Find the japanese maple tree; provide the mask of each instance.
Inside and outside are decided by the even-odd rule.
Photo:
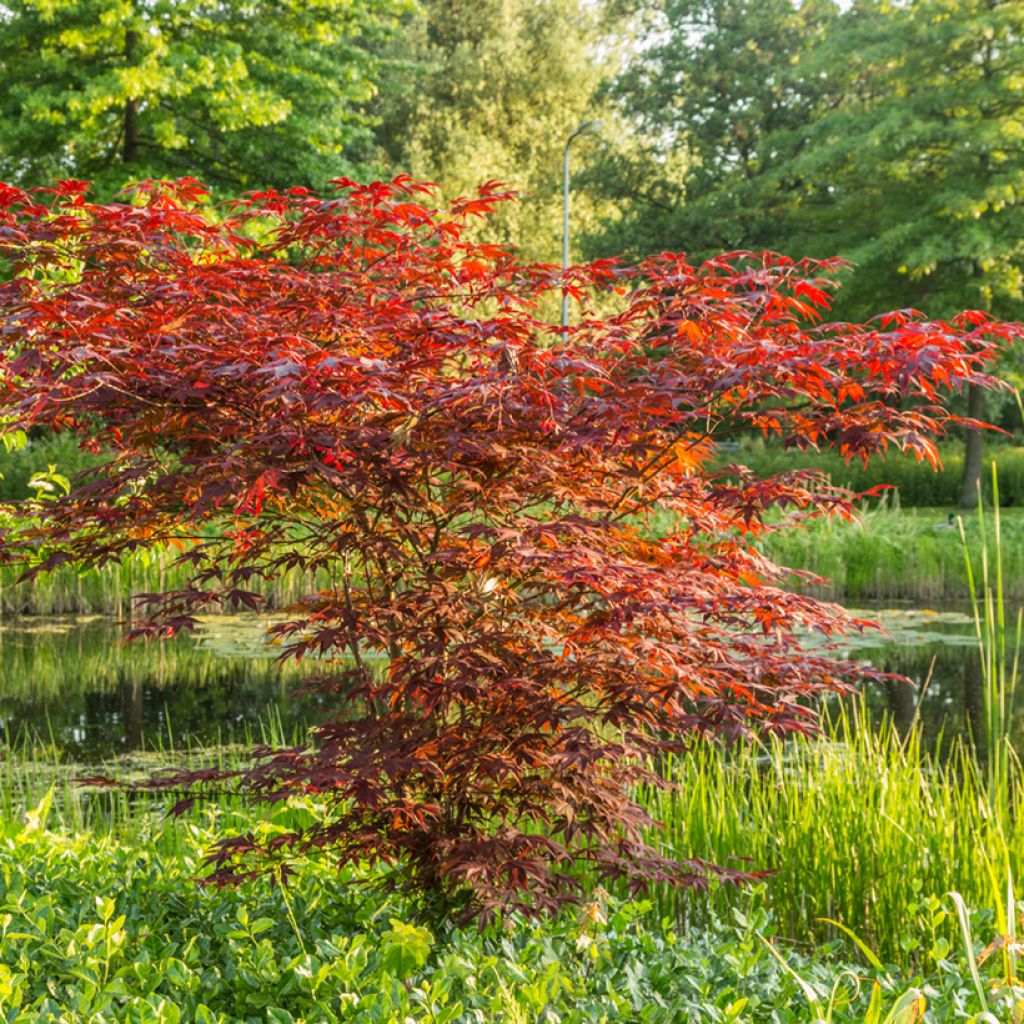
[[[803,649],[795,634],[860,628],[836,607],[784,589],[788,573],[758,552],[758,535],[813,515],[852,515],[854,497],[801,470],[759,480],[739,467],[711,468],[716,440],[738,431],[762,430],[798,447],[832,445],[861,460],[897,447],[935,463],[934,438],[954,421],[941,402],[950,390],[991,383],[984,366],[1000,343],[1022,331],[972,312],[946,324],[901,311],[864,325],[820,323],[838,264],[739,252],[696,265],[665,252],[632,266],[608,260],[562,272],[473,240],[466,226],[510,197],[493,184],[438,211],[430,186],[403,179],[366,185],[340,179],[327,197],[301,189],[256,193],[216,210],[195,181],[142,183],[122,203],[94,205],[79,181],[30,192],[0,187],[2,417],[7,426],[72,432],[106,459],[53,501],[15,505],[0,553],[31,576],[65,565],[101,566],[154,546],[174,545],[193,574],[189,587],[141,596],[129,636],[157,638],[195,627],[198,612],[261,606],[255,583],[298,568],[318,584],[270,630],[285,658],[319,658],[312,684],[333,695],[337,711],[299,749],[258,749],[248,771],[173,773],[152,785],[237,788],[260,800],[314,794],[324,811],[313,826],[270,840],[228,835],[211,854],[211,879],[230,883],[322,849],[343,863],[394,863],[406,885],[476,912],[553,909],[576,895],[581,862],[602,877],[701,883],[715,868],[665,859],[645,839],[650,821],[629,795],[660,755],[702,735],[811,729],[813,697],[848,685],[859,669]],[[566,339],[536,313],[544,296],[568,288],[583,312]]]

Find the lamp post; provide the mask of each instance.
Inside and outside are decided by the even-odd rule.
[[[563,274],[567,271],[569,263],[569,222],[570,200],[570,146],[574,139],[581,135],[594,132],[600,129],[602,122],[595,120],[588,120],[581,123],[569,136],[565,144],[563,158],[563,230],[562,263]],[[562,336],[563,342],[567,341],[567,330],[569,319],[569,297],[563,286],[561,325],[563,329]]]

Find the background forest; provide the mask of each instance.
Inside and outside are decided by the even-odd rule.
[[[583,118],[601,118],[601,130],[579,141],[573,223],[581,257],[683,248],[697,257],[742,247],[848,257],[861,267],[843,290],[849,313],[925,303],[934,314],[985,304],[1001,316],[1019,315],[1024,301],[1022,195],[1024,184],[1024,8],[1013,0],[805,0],[422,0],[313,0],[307,3],[105,0],[9,0],[0,7],[0,178],[32,185],[60,176],[93,179],[110,193],[129,180],[190,174],[227,195],[261,187],[321,186],[330,178],[413,174],[461,192],[488,178],[508,182],[522,193],[507,234],[528,258],[555,260],[559,254],[561,146]]]
[[[586,118],[602,125],[574,143],[572,254],[575,259],[682,249],[695,257],[746,248],[852,260],[835,315],[855,320],[889,308],[916,307],[935,317],[978,306],[1009,320],[1024,318],[1024,9],[1017,0],[503,0],[313,0],[299,4],[198,0],[7,0],[0,8],[0,179],[26,186],[65,176],[94,180],[109,195],[131,179],[194,175],[223,196],[265,187],[322,186],[330,177],[389,178],[401,172],[440,183],[453,195],[495,178],[519,190],[521,198],[489,228],[496,241],[515,244],[524,258],[557,261],[561,242],[561,156],[566,138]],[[973,435],[958,475],[961,504],[974,506],[982,474],[981,441]],[[969,396],[970,412],[1012,429],[1019,417],[1013,400],[984,400],[980,393]]]

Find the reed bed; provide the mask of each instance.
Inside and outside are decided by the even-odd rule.
[[[992,531],[985,532],[983,518],[974,513],[962,517],[963,534],[948,510],[906,509],[885,505],[864,511],[859,523],[820,519],[812,525],[771,534],[763,542],[764,551],[780,564],[824,577],[825,582],[805,588],[812,593],[832,600],[937,604],[970,600],[972,590],[964,570],[964,542],[979,559],[983,551],[990,562],[996,561],[996,538]],[[1004,598],[1009,601],[1024,601],[1024,517],[1017,508],[1003,513],[1000,556],[1004,577]]]
[[[764,901],[786,935],[797,941],[820,941],[840,937],[834,920],[853,930],[890,962],[901,962],[910,952],[901,947],[907,916],[923,896],[957,890],[974,907],[991,903],[993,881],[1024,864],[1024,831],[998,813],[973,754],[963,744],[942,764],[923,750],[917,728],[902,737],[887,719],[873,726],[862,713],[839,712],[820,741],[783,743],[777,739],[728,747],[705,744],[669,761],[666,774],[672,788],[644,790],[641,800],[662,826],[655,835],[662,849],[680,857],[699,856],[717,864],[766,870]],[[676,916],[697,928],[746,903],[744,891],[716,885],[709,895],[662,888],[654,895],[659,914]],[[1015,800],[1023,792],[1020,768],[1015,761],[1009,780]]]
[[[964,542],[979,560],[983,550],[992,565],[996,557],[996,538],[992,529],[986,531],[982,519],[990,512],[959,515],[951,509],[903,508],[896,500],[863,504],[858,522],[823,518],[767,534],[758,541],[762,550],[780,565],[821,577],[821,582],[810,584],[794,578],[790,585],[824,599],[848,602],[939,604],[969,602],[972,589],[964,570]],[[1017,602],[1024,601],[1024,509],[1016,508],[1001,510],[1000,556],[1005,600]],[[668,515],[654,515],[645,521],[646,528],[657,534],[669,530],[672,521]]]
[[[190,581],[192,570],[177,563],[177,551],[157,549],[128,556],[121,562],[79,573],[70,567],[63,567],[27,582],[18,582],[23,570],[13,566],[0,566],[0,616],[39,615],[99,614],[127,618],[131,615],[133,595],[186,587]],[[326,579],[313,579],[299,571],[291,571],[272,581],[253,581],[251,589],[266,598],[268,611],[289,607],[310,591],[326,584]]]
[[[716,864],[766,869],[765,901],[786,935],[798,941],[829,940],[854,932],[892,963],[912,959],[916,948],[907,944],[907,919],[928,905],[923,901],[955,890],[970,906],[1000,906],[1009,879],[1024,877],[1024,828],[1019,813],[1024,804],[1024,772],[1012,741],[1024,615],[1006,611],[1016,592],[1007,584],[1019,571],[998,504],[998,482],[994,468],[991,486],[996,502],[990,517],[981,508],[970,524],[961,517],[955,534],[974,618],[981,667],[983,712],[980,732],[925,748],[917,718],[901,733],[886,714],[872,721],[864,699],[842,703],[825,715],[821,737],[813,741],[751,740],[732,745],[704,743],[668,761],[662,773],[670,787],[646,787],[639,797],[660,826],[655,840],[674,857],[698,856]],[[659,911],[698,926],[739,907],[746,897],[732,887],[714,886],[710,894],[661,889],[655,895]],[[953,941],[953,918],[946,916],[944,940]]]
[[[948,510],[908,509],[887,505],[865,510],[859,523],[824,520],[771,534],[761,542],[765,551],[780,564],[824,577],[824,582],[805,588],[830,600],[935,603],[969,600],[970,590],[965,574],[961,535]],[[80,573],[66,566],[27,583],[19,583],[20,568],[0,565],[0,616],[35,615],[100,614],[126,618],[132,611],[131,595],[187,586],[191,572],[176,563],[176,551],[156,550],[129,555],[122,563]],[[1024,514],[1017,508],[1004,513],[1001,538],[1005,596],[1009,600],[1024,600]],[[287,608],[308,592],[329,584],[327,577],[317,580],[295,570],[275,580],[253,584],[266,600],[268,611]],[[995,537],[984,534],[975,514],[964,517],[965,538],[975,552],[985,545],[990,559],[994,558]],[[666,529],[667,523],[655,520],[647,524],[654,531]]]

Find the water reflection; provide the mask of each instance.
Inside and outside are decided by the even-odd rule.
[[[261,641],[262,623],[240,617],[206,622],[202,637],[182,637],[157,643],[120,646],[117,628],[105,619],[17,620],[0,628],[0,744],[43,743],[62,761],[94,762],[144,748],[214,744],[242,739],[261,722],[276,719],[290,737],[320,717],[321,699],[311,696],[291,697],[307,670],[291,665],[279,666]]]
[[[0,627],[0,744],[14,745],[28,737],[46,744],[60,760],[94,763],[132,751],[162,746],[209,745],[247,739],[246,733],[273,716],[289,736],[299,735],[327,709],[323,697],[292,695],[312,666],[278,665],[260,639],[266,623],[254,617],[236,616],[205,621],[203,637],[182,637],[168,642],[119,646],[116,627],[107,619],[9,620]],[[982,734],[982,678],[972,619],[964,610],[875,609],[857,614],[880,621],[888,633],[884,639],[872,634],[853,639],[838,653],[911,678],[914,685],[890,684],[869,687],[865,696],[872,713],[888,712],[903,728],[920,719],[927,744],[946,749],[956,737]]]
[[[983,740],[983,679],[973,617],[966,609],[873,609],[855,612],[858,616],[880,622],[885,635],[868,633],[843,646],[842,655],[911,679],[910,685],[893,681],[867,687],[865,696],[872,714],[888,713],[903,731],[916,722],[921,726],[926,747],[943,752],[959,739],[977,738]]]

